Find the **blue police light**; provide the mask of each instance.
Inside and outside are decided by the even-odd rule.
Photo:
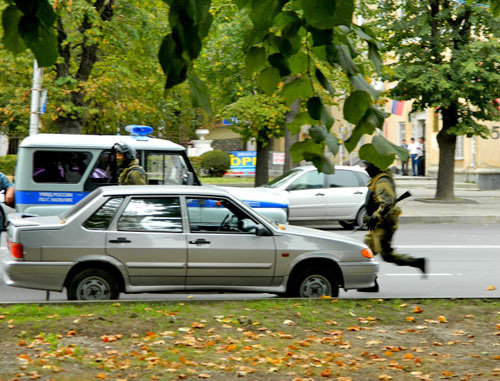
[[[153,128],[149,126],[141,125],[129,125],[125,127],[125,130],[131,134],[131,135],[140,136],[146,136],[152,133],[153,132]]]

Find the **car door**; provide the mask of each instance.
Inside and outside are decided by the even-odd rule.
[[[256,222],[253,218],[231,201],[222,197],[188,197],[186,201],[186,208],[189,222],[188,245],[188,264],[186,286],[263,286],[270,285],[274,274],[276,257],[275,246],[273,236],[257,236],[254,231],[247,231],[244,227],[248,221]]]
[[[288,193],[289,203],[289,220],[292,224],[293,221],[314,220],[320,220],[326,218],[326,210],[327,202],[325,184],[325,175],[316,170],[312,170],[304,173],[296,178],[288,185],[286,189]]]
[[[186,236],[183,227],[180,202],[180,198],[173,196],[166,197],[152,196],[139,196],[130,198],[108,233],[106,242],[107,254],[113,256],[123,263],[128,272],[131,284],[137,286],[180,286],[184,287],[185,281],[187,257]]]
[[[329,219],[344,220],[355,219],[358,211],[365,201],[367,189],[366,186],[363,186],[353,170],[336,169],[334,174],[327,175],[327,181],[328,187],[326,190],[327,206],[326,210]]]

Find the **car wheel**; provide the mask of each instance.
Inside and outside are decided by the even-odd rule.
[[[335,280],[335,277],[332,272],[326,269],[313,267],[308,269],[299,274],[299,275],[291,285],[290,296],[296,296],[304,298],[318,298],[322,296],[326,296],[337,297],[339,292],[338,284]]]
[[[71,280],[68,287],[67,294],[69,300],[105,300],[118,299],[119,295],[118,286],[116,281],[110,273],[99,269],[87,269],[82,271],[75,276]]]
[[[366,211],[365,207],[362,207],[358,212],[356,219],[356,223],[358,228],[358,230],[367,230],[366,224],[365,224],[363,220],[365,215],[366,215]]]
[[[357,225],[356,221],[338,221],[341,226],[345,229],[347,230],[351,230],[354,229],[355,225],[356,227]]]

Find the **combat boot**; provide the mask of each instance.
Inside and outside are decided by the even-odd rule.
[[[414,265],[413,266],[417,268],[423,273],[425,279],[427,276],[426,262],[427,262],[426,258],[422,257],[418,258],[417,258]]]

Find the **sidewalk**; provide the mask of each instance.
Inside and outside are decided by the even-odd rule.
[[[400,223],[468,223],[473,224],[496,223],[500,223],[500,190],[491,190],[487,191],[479,190],[475,184],[467,183],[455,183],[454,190],[457,202],[449,202],[433,200],[436,190],[437,180],[424,177],[400,176],[395,177],[398,195],[408,190],[412,193],[411,197],[400,202],[399,205],[403,212],[400,218]]]

